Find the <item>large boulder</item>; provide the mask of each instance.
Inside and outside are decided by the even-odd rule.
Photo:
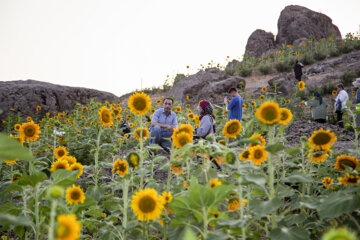
[[[245,52],[249,55],[257,58],[261,57],[262,54],[270,50],[275,48],[275,43],[274,36],[271,32],[267,32],[263,30],[259,29],[256,29],[250,36],[247,42]]]
[[[333,24],[331,18],[321,13],[316,12],[304,7],[295,5],[288,6],[282,11],[278,20],[278,33],[276,37],[276,44],[280,45],[283,44],[294,44],[294,40],[295,41],[301,38],[309,38],[310,36],[314,36],[317,39],[325,38],[332,35],[336,38],[341,38],[341,34],[337,26]]]
[[[54,112],[71,111],[77,103],[83,104],[87,104],[91,98],[93,98],[101,102],[107,101],[112,102],[117,102],[118,97],[110,93],[86,88],[62,86],[49,83],[32,80],[28,80],[24,81],[20,80],[21,81],[0,81],[0,109],[2,110],[2,114],[0,114],[0,120],[4,120],[9,112],[18,113],[22,116],[34,116],[37,106],[41,106],[41,110],[38,114],[42,117],[48,112],[52,113]]]
[[[226,72],[216,68],[209,68],[204,71],[200,71],[196,74],[185,77],[176,83],[174,85],[170,91],[166,94],[169,96],[174,96],[175,99],[179,101],[185,100],[186,96],[190,96],[195,102],[204,99],[214,100],[228,92],[229,88],[234,87],[240,88],[245,86],[246,84],[244,79],[238,76],[232,76],[227,74]]]

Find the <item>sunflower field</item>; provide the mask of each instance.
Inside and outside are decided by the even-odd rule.
[[[339,137],[327,129],[317,129],[310,138],[302,137],[297,145],[288,145],[284,131],[296,117],[294,105],[270,94],[264,86],[262,95],[258,99],[244,98],[243,121],[234,120],[228,121],[225,106],[215,107],[216,133],[204,139],[194,139],[195,130],[200,124],[197,108],[189,96],[183,103],[175,102],[173,108],[179,123],[171,138],[172,145],[169,153],[157,145],[149,145],[150,134],[148,128],[154,111],[162,106],[163,99],[151,99],[147,94],[140,92],[132,94],[126,104],[90,101],[87,106],[77,104],[72,112],[48,113],[41,119],[36,116],[28,117],[25,122],[18,116],[7,117],[0,139],[0,235],[1,239],[57,239],[61,240],[82,239],[207,239],[267,239],[280,240],[337,239],[354,240],[360,237],[360,188],[358,128],[354,126],[356,139],[348,148],[340,151],[333,146]],[[355,114],[349,109],[348,117],[355,118]],[[299,90],[305,88],[305,84],[300,83]]]

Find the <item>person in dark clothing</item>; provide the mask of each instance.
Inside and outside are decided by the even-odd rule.
[[[299,81],[301,81],[302,74],[303,74],[302,72],[303,64],[301,64],[297,59],[294,67],[295,78]]]

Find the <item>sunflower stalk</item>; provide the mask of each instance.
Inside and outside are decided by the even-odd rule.
[[[96,188],[98,185],[98,163],[99,155],[100,145],[99,147],[100,143],[100,140],[102,132],[102,128],[100,128],[98,134],[96,142],[95,160],[95,170],[94,175],[95,173],[94,179]]]
[[[276,196],[276,194],[274,186],[274,173],[273,154],[271,153],[269,153],[268,161],[269,173],[269,179],[268,183],[270,190],[270,199],[268,200],[272,201]],[[271,125],[268,130],[269,144],[270,145],[272,145],[273,144],[275,129],[274,125]],[[271,217],[272,229],[275,229],[277,225],[276,218],[276,212],[273,212]]]
[[[208,228],[207,230],[208,223],[207,215],[207,211],[206,207],[203,207],[203,238],[206,239],[207,237]]]
[[[240,176],[238,179],[238,190],[239,194],[240,208],[240,219],[242,219],[243,221],[244,215],[243,197],[242,180],[240,166],[240,162],[238,161],[237,160],[238,172]],[[242,238],[245,239],[246,239],[246,226],[244,226],[242,230]]]
[[[35,239],[38,240],[39,238],[40,229],[39,212],[39,183],[35,185],[34,191],[35,197],[34,195],[35,201],[35,229],[36,227],[35,235]]]
[[[143,138],[142,140],[143,132],[142,130],[143,126],[142,115],[140,115],[140,129],[141,127],[140,134],[140,152],[139,156],[140,154],[140,164],[139,162],[140,168],[139,168],[142,172],[143,170]],[[143,186],[143,182],[144,174],[141,174],[140,181],[140,188],[141,190]]]
[[[170,188],[171,176],[171,165],[170,163],[169,165],[168,172],[167,187],[168,188],[166,188],[168,192],[170,192]],[[174,155],[174,145],[171,145],[170,161],[171,164],[172,159],[173,161]]]
[[[124,234],[123,232],[124,239],[126,239],[126,235],[127,221],[127,216],[128,200],[128,196],[129,180],[125,178],[124,180],[123,187],[123,220],[122,224],[124,229]]]
[[[48,234],[48,239],[50,240],[54,240],[54,232],[55,222],[56,210],[57,204],[57,200],[52,200],[51,207],[50,218],[50,222]]]

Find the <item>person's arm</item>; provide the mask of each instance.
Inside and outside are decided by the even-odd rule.
[[[172,127],[169,125],[161,123],[159,123],[160,114],[162,114],[158,111],[156,111],[153,115],[152,121],[151,124],[152,128],[154,126],[160,126],[162,128],[166,128],[170,130],[171,129],[172,131]]]
[[[360,103],[360,88],[359,88],[356,93],[356,99],[354,100],[353,101],[354,104]]]
[[[200,137],[205,137],[210,131],[210,129],[212,126],[210,119],[210,117],[209,116],[205,116],[201,119],[200,123],[200,127],[198,128],[197,129],[197,135]]]

